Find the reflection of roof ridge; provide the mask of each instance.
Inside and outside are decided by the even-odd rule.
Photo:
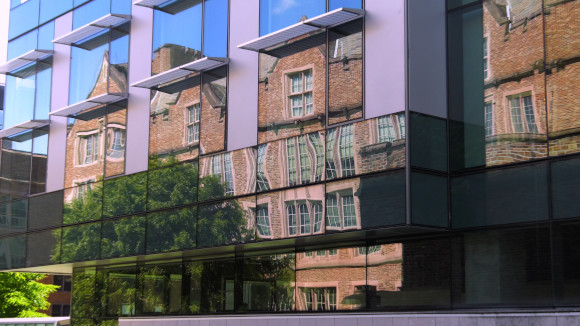
[[[165,44],[161,45],[153,50],[153,53],[155,53],[164,48],[168,48],[172,47],[177,48],[182,48],[185,50],[191,50],[199,52],[201,52],[202,51],[193,48],[189,48],[185,46],[177,44],[169,43],[163,43]]]

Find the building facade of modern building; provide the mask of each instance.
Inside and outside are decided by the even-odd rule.
[[[81,325],[152,322],[131,317],[154,317],[160,322],[172,316],[212,315],[215,320],[224,315],[294,316],[300,312],[327,321],[338,313],[366,312],[381,318],[390,312],[449,312],[449,321],[463,313],[544,312],[543,318],[580,318],[570,312],[580,308],[580,200],[580,96],[580,0],[12,0],[7,63],[0,68],[7,76],[0,170],[0,270],[73,274],[71,323]]]

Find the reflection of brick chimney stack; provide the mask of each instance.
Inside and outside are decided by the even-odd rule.
[[[152,67],[152,73],[156,74],[195,60],[201,58],[201,52],[195,49],[191,49],[183,46],[172,44],[165,44],[154,51],[154,55]]]

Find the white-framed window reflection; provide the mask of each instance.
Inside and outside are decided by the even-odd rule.
[[[313,97],[313,76],[312,69],[308,69],[302,71],[290,73],[286,75],[288,86],[287,93],[289,112],[289,116],[294,118],[297,117],[302,117],[308,115],[313,114],[314,110]]]
[[[342,190],[328,193],[326,197],[326,225],[327,229],[336,230],[355,229],[359,228],[360,219],[357,215],[357,211],[355,203],[355,199],[352,188]]]
[[[288,236],[307,235],[321,233],[323,228],[323,209],[321,201],[309,200],[299,200],[297,201],[289,201],[285,203],[286,209],[286,218],[287,232]]]
[[[198,103],[191,106],[187,107],[186,120],[186,139],[188,144],[191,144],[199,142],[200,132],[200,120],[201,108],[199,103]]]

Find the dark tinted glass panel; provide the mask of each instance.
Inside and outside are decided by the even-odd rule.
[[[40,0],[40,24],[48,21],[72,9],[73,7],[73,0]]]
[[[28,200],[18,200],[20,201],[15,201],[3,203],[0,204],[0,234],[4,235],[7,234],[21,232],[26,232],[27,228],[28,212]]]
[[[78,47],[71,47],[71,66],[70,77],[69,104],[73,104],[84,100],[90,98],[107,93],[107,86],[109,78],[109,51],[108,34],[103,34],[95,39],[100,41],[98,46],[85,49]]]
[[[366,247],[351,247],[326,250],[318,250],[314,252],[302,252],[296,254],[296,310],[303,311],[361,310],[366,308]]]
[[[213,57],[226,57],[228,52],[227,50],[228,30],[228,7],[229,5],[228,0],[213,0],[209,1],[205,1],[204,14],[204,44],[203,46],[204,56]]]
[[[152,267],[145,267],[141,269],[138,276],[141,287],[139,295],[141,308],[140,314],[175,314],[181,312],[182,300],[182,268],[181,264],[176,264],[172,265],[164,265]]]
[[[447,0],[447,6],[448,10],[451,9],[452,9],[465,5],[476,2],[478,0]]]
[[[355,21],[329,30],[328,57],[328,124],[333,124],[361,118],[363,117],[363,32],[362,34],[363,23],[362,19]]]
[[[579,117],[580,111],[580,101],[575,92],[580,86],[580,80],[576,72],[580,69],[580,62],[571,58],[578,57],[580,44],[578,38],[573,32],[579,26],[578,17],[578,4],[573,2],[568,3],[552,0],[543,1],[545,15],[543,16],[545,31],[545,53],[547,66],[546,87],[548,91],[548,120],[550,147],[550,155],[554,156],[580,152],[578,148],[579,137],[575,131],[580,125]],[[559,62],[555,66],[548,63]],[[539,16],[534,20],[540,20]]]
[[[5,108],[4,121],[4,127],[10,127],[23,122],[34,119],[34,102],[36,90],[36,72],[34,66],[24,69],[19,72],[22,72],[21,77],[10,76],[6,76],[5,100],[4,101]]]
[[[171,85],[159,91],[151,91],[149,137],[149,168],[152,169],[161,166],[174,164],[179,162],[193,159],[199,156],[201,109],[200,85],[201,79],[198,75],[191,78]]]
[[[152,73],[157,74],[170,69],[195,60],[201,58],[202,28],[202,2],[195,0],[183,0],[178,3],[174,2],[159,10],[154,10],[153,43]],[[189,33],[182,33],[186,29]]]
[[[38,29],[29,32],[9,42],[7,48],[7,59],[8,61],[37,48],[38,40]],[[43,49],[42,47],[38,49]]]
[[[325,136],[323,132],[310,133],[312,134],[303,135],[265,144],[259,145],[257,155],[257,190],[261,191],[305,184],[316,182],[324,180]]]
[[[2,144],[2,157],[0,169],[0,174],[3,178],[0,181],[1,201],[10,201],[15,199],[24,198],[29,194],[30,177],[31,149],[32,141],[16,142],[3,139]]]
[[[330,0],[329,3],[329,11],[331,11],[340,8],[347,8],[362,9],[362,1],[360,0]]]
[[[449,218],[448,209],[448,178],[444,176],[433,175],[424,173],[411,172],[411,220],[412,224],[447,227]]]
[[[324,222],[324,185],[312,186],[264,194],[258,196],[256,210],[256,221],[257,235],[258,239],[273,239],[286,238],[324,233],[325,229]]]
[[[322,14],[326,12],[326,0],[314,0],[306,2],[289,1],[281,0],[260,0],[260,36],[265,35],[276,31],[300,22],[303,17],[311,18]]]
[[[109,113],[107,116],[107,126],[105,140],[106,140],[105,149],[105,177],[109,177],[124,174],[125,170],[125,160],[127,131],[127,110],[124,108],[117,108],[113,106],[109,107]]]
[[[146,249],[147,253],[173,251],[183,249],[190,249],[195,247],[196,243],[196,224],[197,220],[196,216],[197,212],[196,206],[187,208],[173,210],[150,214],[147,217],[147,245]]]
[[[451,255],[449,239],[428,239],[417,241],[407,241],[400,243],[393,243],[369,246],[367,257],[367,295],[369,309],[378,310],[394,310],[412,307],[434,307],[449,308],[451,296]]]
[[[487,172],[452,178],[451,185],[452,198],[451,202],[452,224],[454,228],[458,228],[511,223],[543,220],[548,219],[547,168],[545,164],[536,164],[527,166]]]
[[[325,126],[326,100],[326,33],[320,33],[306,38],[301,38],[271,50],[268,54],[261,53],[259,57],[258,104],[258,142],[261,143],[320,130]],[[311,3],[307,4],[312,7]]]
[[[61,226],[63,214],[63,197],[64,191],[57,191],[32,197],[29,200],[29,230],[48,228],[49,227],[56,227]]]
[[[580,216],[580,203],[577,198],[577,195],[580,191],[580,160],[576,159],[557,162],[553,162],[551,165],[552,195],[552,201],[554,218],[567,218]]]
[[[54,260],[60,259],[61,262],[83,261],[99,259],[100,255],[101,222],[86,224],[78,226],[66,227],[62,229],[62,241],[60,257],[56,254]]]
[[[295,298],[295,286],[296,276],[294,272],[296,260],[294,253],[278,253],[276,254],[264,254],[245,256],[243,260],[243,273],[241,274],[243,283],[241,288],[243,292],[243,303],[235,308],[239,311],[290,311],[294,310]]]
[[[565,222],[553,224],[554,262],[554,271],[555,287],[554,291],[556,298],[557,305],[576,305],[580,300],[579,292],[580,282],[580,253],[577,248],[580,246],[580,240],[578,236],[580,229],[580,224],[577,222]]]
[[[101,244],[101,257],[104,258],[120,257],[133,256],[144,253],[145,245],[145,216],[132,216],[134,217],[113,221],[103,222],[103,226]]]
[[[10,11],[9,29],[9,33],[8,38],[13,38],[25,32],[34,28],[38,25],[39,17],[39,0],[28,0]]]
[[[77,29],[97,19],[102,17],[111,12],[111,0],[93,0],[82,6],[75,9],[73,16],[73,30]],[[112,0],[114,1],[120,1],[118,0]]]
[[[101,315],[103,305],[101,301],[103,297],[102,274],[98,274],[95,270],[90,268],[85,270],[81,269],[77,269],[73,270],[73,282],[72,297],[71,301],[72,305],[72,317],[77,318],[97,317]],[[80,322],[84,319],[78,319]],[[83,322],[77,324],[84,324]]]
[[[189,282],[187,307],[185,313],[193,314],[204,313],[211,313],[233,311],[235,307],[234,301],[235,297],[236,264],[233,257],[224,258],[218,257],[208,261],[199,261],[191,262],[185,265],[186,274]]]
[[[26,245],[26,236],[16,236],[18,237],[0,238],[0,247],[5,249],[0,253],[0,268],[4,270],[25,267]]]
[[[255,236],[255,215],[256,197],[246,197],[213,204],[200,206],[198,208],[198,223],[199,233],[198,246],[203,247],[209,247],[237,243],[242,243],[254,240]]]
[[[158,209],[178,206],[193,203],[197,201],[197,192],[198,170],[197,161],[194,161],[165,168],[149,171],[148,182],[147,208],[149,211]]]
[[[59,263],[57,259],[60,255],[61,233],[61,229],[57,229],[53,230],[28,234],[27,252],[26,263],[28,267],[34,266],[49,265]]]
[[[445,119],[438,118],[415,113],[411,113],[411,118],[410,125],[412,138],[411,147],[411,158],[413,166],[442,171],[447,171],[447,124]]]
[[[96,183],[86,183],[80,184],[75,187],[64,189],[64,196],[63,225],[72,224],[89,221],[97,220],[101,219],[102,214],[103,196],[103,186],[101,181]]]
[[[254,192],[256,185],[254,176],[256,165],[256,154],[254,148],[247,148],[240,150],[216,155],[200,159],[200,176],[199,199],[201,201],[248,194]]]
[[[104,181],[103,217],[110,217],[133,214],[143,212],[145,211],[147,182],[147,173],[140,173]]]
[[[109,317],[114,316],[135,316],[136,286],[137,273],[135,268],[126,268],[124,269],[120,269],[106,270],[101,272],[103,275],[103,282],[106,286],[104,302],[106,303],[105,316]]]
[[[455,307],[476,307],[505,306],[509,307],[551,305],[552,301],[551,293],[550,248],[548,228],[542,225],[528,228],[482,231],[465,233],[454,238],[453,247],[453,303]]]
[[[41,193],[46,191],[47,164],[48,144],[48,134],[44,131],[39,131],[37,130],[32,133],[35,138],[33,138],[33,152],[31,164],[31,182],[30,193],[33,194]]]
[[[204,121],[200,124],[201,130],[197,130],[201,138],[201,148],[202,154],[217,152],[225,149],[225,133],[227,106],[227,67],[223,67],[203,75],[202,97],[201,108],[201,121]],[[191,123],[188,122],[186,135],[189,136]],[[195,133],[195,118],[193,122],[194,126],[193,132]]]

